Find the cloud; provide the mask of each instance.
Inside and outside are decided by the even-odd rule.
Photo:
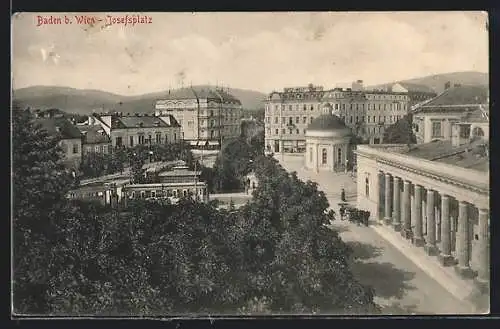
[[[13,35],[14,49],[13,71],[17,87],[31,85],[56,83],[79,88],[93,87],[120,93],[139,93],[163,90],[179,83],[178,72],[184,72],[183,82],[197,84],[217,81],[236,87],[268,91],[292,85],[303,85],[311,82],[328,87],[360,78],[371,84],[445,72],[471,70],[488,71],[488,54],[487,33],[484,28],[484,15],[474,16],[458,12],[454,13],[271,13],[165,14],[155,13],[151,25],[128,27],[114,25],[99,31],[94,28],[88,31],[76,26],[64,28],[47,26],[36,28],[33,24],[33,17],[26,14],[15,20]],[[52,65],[42,65],[40,50],[48,47],[52,42],[58,50],[52,57]],[[50,58],[47,51],[44,58]]]

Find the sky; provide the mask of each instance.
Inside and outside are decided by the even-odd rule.
[[[37,85],[54,85],[85,89],[96,89],[124,95],[134,95],[165,90],[182,86],[208,84],[261,91],[266,93],[286,87],[303,86],[311,83],[329,88],[341,86],[359,79],[370,85],[435,74],[459,71],[488,72],[487,12],[346,12],[212,13],[128,13],[133,15],[148,16],[148,24],[108,24],[109,17],[120,18],[127,13],[86,13],[85,16],[103,19],[95,24],[79,24],[74,16],[82,15],[77,13],[19,13],[12,16],[12,77],[14,89]],[[69,17],[73,24],[45,24],[38,26],[38,17]]]

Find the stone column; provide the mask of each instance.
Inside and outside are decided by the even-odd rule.
[[[442,265],[445,266],[455,265],[455,261],[451,254],[451,228],[450,205],[450,200],[448,195],[443,194],[441,197],[441,252],[439,256],[439,259]]]
[[[394,231],[400,231],[401,229],[400,216],[400,207],[401,209],[400,202],[401,193],[400,190],[400,178],[395,176],[393,179],[394,183],[393,194],[394,199],[393,202],[393,219],[392,223]]]
[[[479,250],[478,255],[479,259],[478,264],[478,276],[477,280],[484,285],[488,285],[490,278],[490,274],[489,245],[490,241],[489,232],[489,221],[488,210],[486,209],[479,208],[479,220],[478,218],[479,226]]]
[[[385,214],[384,218],[385,224],[390,225],[392,220],[392,206],[391,185],[391,175],[387,173],[385,175]]]
[[[435,210],[434,206],[435,196],[433,190],[427,189],[427,199],[426,203],[427,213],[427,232],[425,249],[428,255],[437,255],[436,240]]]
[[[319,172],[319,160],[320,162],[319,158],[320,154],[319,156],[319,146],[320,145],[316,144],[315,151],[315,158],[314,156],[315,164],[314,162],[316,172]]]
[[[470,278],[474,277],[474,273],[470,267],[469,250],[469,240],[470,236],[469,233],[468,204],[464,201],[460,201],[459,206],[458,223],[457,232],[456,251],[458,260],[458,264],[456,268],[457,272],[464,278]]]
[[[422,202],[422,190],[420,185],[414,185],[414,208],[415,212],[414,216],[415,220],[415,230],[413,238],[413,244],[419,247],[424,245],[423,233]]]
[[[403,218],[404,228],[401,232],[402,236],[403,236],[407,239],[411,239],[412,235],[411,224],[411,207],[410,192],[411,184],[410,182],[405,180],[404,182],[403,201],[403,209],[402,214]]]

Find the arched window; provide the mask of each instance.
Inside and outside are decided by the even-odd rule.
[[[475,127],[473,130],[472,135],[475,137],[482,137],[484,136],[484,132],[482,128],[478,127]]]
[[[365,178],[365,188],[366,196],[369,197],[369,178],[367,178],[369,177]]]
[[[338,163],[342,163],[342,149],[340,148],[338,148],[337,155],[337,161]]]
[[[327,151],[324,147],[322,150],[322,163],[323,165],[327,164]]]

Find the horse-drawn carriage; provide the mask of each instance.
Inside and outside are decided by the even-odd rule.
[[[362,225],[368,226],[369,222],[370,212],[368,211],[358,209],[346,203],[339,203],[340,211],[340,218],[342,221],[345,220],[349,220],[349,222],[358,224],[359,225],[364,224]]]

